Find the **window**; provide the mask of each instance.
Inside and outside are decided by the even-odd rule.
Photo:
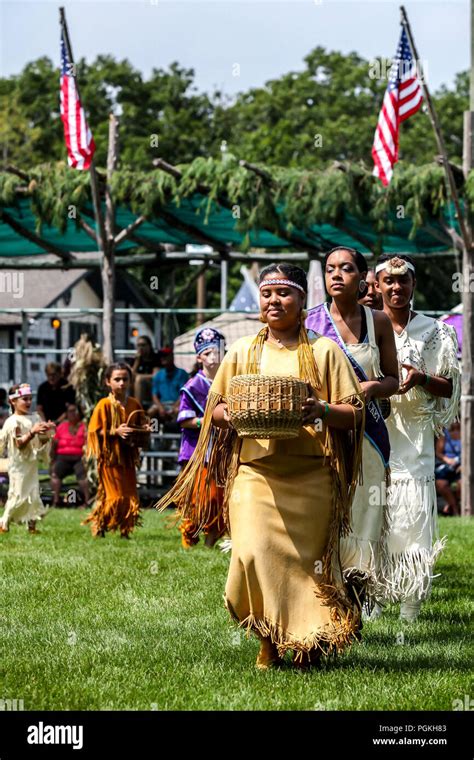
[[[86,332],[90,334],[94,342],[98,341],[97,340],[97,324],[86,323],[71,321],[69,324],[69,345],[72,346],[79,340],[82,333]]]

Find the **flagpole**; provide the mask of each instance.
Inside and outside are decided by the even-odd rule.
[[[440,127],[427,85],[425,84],[424,77],[405,8],[400,6],[402,23],[406,31],[412,54],[421,73],[421,85],[445,170],[461,233],[463,245],[463,284],[462,293],[463,315],[462,367],[461,384],[461,437],[462,443],[461,478],[461,514],[467,516],[474,513],[474,376],[472,370],[474,354],[474,294],[470,292],[470,283],[474,275],[474,264],[472,236],[472,228],[462,211],[457,190]],[[474,64],[471,60],[471,98],[473,97],[474,75]],[[474,34],[474,25],[473,10],[471,1],[471,34]],[[473,40],[471,38],[471,52],[474,57],[472,49]]]
[[[404,6],[400,6],[401,16],[401,22],[407,34],[412,54],[416,64],[424,99],[427,105],[430,118],[433,128],[439,152],[442,158],[456,214],[465,248],[469,250],[471,246],[470,238],[463,213],[461,208],[458,194],[454,178],[448,158],[444,140],[428,88],[425,82],[425,78],[408,19]]]
[[[97,228],[96,233],[96,239],[98,246],[102,251],[102,267],[103,305],[104,309],[102,322],[103,352],[106,359],[109,363],[113,361],[113,320],[114,298],[114,267],[109,262],[112,255],[113,258],[113,244],[110,252],[104,219],[102,212],[98,178],[93,157],[92,157],[89,168],[94,214]],[[72,67],[74,66],[74,61],[64,7],[59,7],[60,25],[62,29],[68,58]],[[77,78],[73,69],[72,74],[74,78],[78,97],[80,100],[80,92]]]

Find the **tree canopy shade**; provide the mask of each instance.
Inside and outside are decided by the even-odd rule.
[[[432,163],[419,167],[398,165],[391,185],[385,190],[364,164],[337,163],[325,170],[298,169],[248,164],[225,152],[220,159],[198,157],[190,164],[173,167],[160,160],[155,171],[141,172],[126,168],[115,170],[112,180],[112,193],[116,208],[116,253],[142,251],[162,252],[164,243],[180,246],[190,243],[207,243],[220,253],[257,249],[306,251],[313,257],[337,244],[351,245],[367,253],[398,252],[432,254],[453,249],[452,233],[456,236],[456,225],[447,193],[442,167]],[[64,267],[75,252],[98,251],[91,234],[95,228],[88,173],[71,170],[62,163],[41,165],[26,171],[13,168],[0,174],[0,257],[33,256],[50,252],[61,258]],[[103,188],[105,173],[97,170]],[[468,181],[466,199],[471,195]]]

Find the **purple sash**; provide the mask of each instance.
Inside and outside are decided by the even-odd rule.
[[[326,303],[309,310],[306,322],[306,328],[332,340],[342,349],[350,362],[360,382],[367,381],[368,378],[363,369],[351,354],[349,349],[343,341],[333,322]],[[378,404],[376,400],[371,399],[366,406],[366,412],[365,435],[380,455],[385,467],[388,467],[390,452],[390,443],[387,429]]]

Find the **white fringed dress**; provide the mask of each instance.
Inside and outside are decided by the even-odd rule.
[[[422,601],[429,596],[435,562],[445,544],[445,538],[440,539],[438,533],[434,468],[435,464],[434,440],[458,415],[460,392],[460,366],[457,357],[457,339],[453,328],[422,314],[415,314],[400,335],[395,332],[395,338],[399,362],[409,364],[428,374],[452,379],[453,389],[451,398],[434,397],[421,386],[416,386],[405,394],[391,396],[392,412],[386,421],[390,437],[391,449],[390,463],[391,473],[391,484],[388,491],[388,510],[389,526],[387,540],[387,561],[385,567],[386,602]]]
[[[41,442],[37,435],[26,446],[20,449],[16,446],[15,438],[27,434],[35,423],[42,421],[38,413],[23,415],[14,414],[10,415],[0,430],[0,452],[7,448],[9,485],[8,496],[1,524],[6,529],[11,522],[18,523],[23,523],[33,520],[41,519],[46,510],[40,496],[39,486],[38,465],[41,461],[47,462],[51,443],[50,438],[45,442]]]

